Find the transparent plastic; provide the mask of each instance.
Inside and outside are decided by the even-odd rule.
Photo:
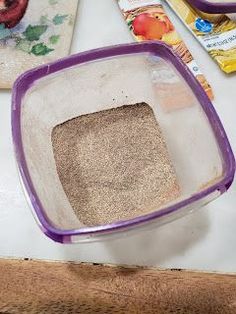
[[[13,137],[18,165],[24,188],[36,218],[44,233],[56,241],[66,243],[96,240],[117,235],[125,234],[129,231],[136,231],[142,228],[148,228],[168,222],[204,205],[227,190],[232,182],[235,170],[234,158],[224,130],[210,101],[198,82],[178,57],[164,44],[156,42],[124,45],[101,49],[73,56],[57,62],[28,72],[19,78],[14,87],[13,94],[12,119]],[[175,171],[180,191],[178,197],[162,206],[151,207],[148,213],[128,220],[114,221],[107,225],[86,226],[77,217],[65,193],[57,172],[51,138],[54,127],[75,117],[143,102],[150,106],[163,134],[169,155]]]

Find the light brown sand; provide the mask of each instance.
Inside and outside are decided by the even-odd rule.
[[[99,112],[75,118],[55,127],[52,133],[52,142],[58,174],[66,194],[76,214],[81,222],[89,226],[98,225],[131,218],[145,214],[178,197],[180,192],[175,173],[161,132],[152,110],[148,105],[142,103]]]

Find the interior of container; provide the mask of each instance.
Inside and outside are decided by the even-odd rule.
[[[179,188],[178,194],[167,203],[158,205],[146,203],[145,213],[156,211],[169,205],[185,199],[219,181],[223,175],[223,169],[222,158],[213,132],[207,117],[198,101],[187,84],[173,66],[165,60],[147,53],[139,53],[108,58],[71,67],[45,77],[35,82],[25,95],[22,102],[21,121],[21,128],[24,152],[33,185],[48,218],[55,227],[63,229],[73,229],[86,226],[76,214],[65,192],[58,174],[53,147],[52,138],[53,130],[59,125],[80,116],[89,115],[107,110],[144,103],[150,108],[160,128],[177,180]],[[146,170],[145,174],[147,183],[151,173]]]

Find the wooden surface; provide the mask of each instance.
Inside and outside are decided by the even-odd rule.
[[[236,313],[236,276],[190,272],[175,270],[163,271],[151,269],[114,267],[97,265],[60,263],[34,261],[0,260],[0,313],[32,313],[48,314],[63,313],[99,313],[103,314],[110,313],[176,313],[180,314],[185,313],[190,314],[194,313],[205,314],[210,313],[215,314]]]

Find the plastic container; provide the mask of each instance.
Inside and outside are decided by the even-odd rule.
[[[27,197],[32,207],[33,212],[43,232],[53,240],[64,243],[97,240],[114,235],[123,235],[132,230],[136,232],[144,228],[151,228],[182,216],[204,205],[224,193],[231,185],[235,171],[235,161],[227,137],[220,121],[209,99],[197,80],[177,55],[165,44],[151,41],[110,47],[77,54],[50,64],[31,70],[20,76],[14,85],[12,103],[12,131],[16,157],[22,183]],[[82,224],[76,216],[65,193],[57,173],[51,139],[52,131],[56,125],[82,115],[120,107],[124,105],[132,105],[143,101],[151,107],[163,134],[171,161],[174,167],[180,190],[180,194],[176,199],[161,206],[152,207],[148,213],[131,219],[115,221],[109,224],[90,227]]]
[[[228,13],[228,14],[232,13],[236,13],[236,1],[230,0],[188,0],[189,3],[196,8],[206,13],[215,14],[219,14]]]

